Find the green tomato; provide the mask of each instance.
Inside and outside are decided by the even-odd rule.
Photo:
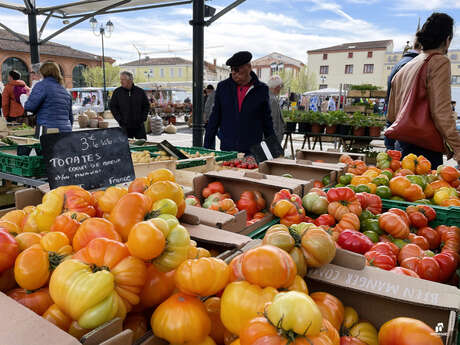
[[[372,231],[380,235],[382,235],[384,232],[380,229],[379,224],[379,220],[377,219],[365,219],[361,224],[361,230],[364,231]]]
[[[379,197],[383,199],[387,199],[391,198],[392,194],[390,188],[387,186],[378,186],[375,194],[379,196]]]
[[[376,162],[378,163],[376,164],[377,168],[382,169],[386,169],[390,167],[390,161],[386,160],[381,160]]]
[[[366,208],[365,211],[364,209],[359,217],[361,222],[367,219],[371,219],[375,218],[374,214],[368,210]]]
[[[425,176],[419,175],[409,175],[405,176],[411,181],[411,183],[419,185],[422,189],[423,190],[425,190],[427,183],[427,179],[423,177]]]
[[[322,182],[324,186],[329,186],[331,183],[331,179],[330,175],[327,175],[322,178]]]
[[[308,212],[311,213],[318,215],[325,214],[328,212],[328,207],[329,203],[326,197],[318,195],[317,193],[311,192],[304,196],[302,200],[303,205]]]
[[[156,201],[153,205],[152,209],[160,214],[169,214],[175,216],[177,215],[178,209],[177,205],[176,204],[173,200],[167,198]]]
[[[158,218],[160,218],[166,221],[170,230],[171,230],[176,227],[179,223],[178,219],[174,216],[169,214],[162,214],[157,217]]]
[[[343,184],[339,183],[340,184],[336,184],[335,187],[336,188],[343,187],[347,187]]]
[[[427,183],[429,184],[437,180],[439,180],[439,177],[438,176],[433,174],[430,174],[426,176],[427,178]]]
[[[372,231],[365,231],[363,234],[367,236],[373,243],[375,243],[379,242],[379,236],[376,232]]]
[[[393,175],[390,171],[386,170],[384,171],[383,172],[382,170],[381,175],[383,175],[387,176],[390,181],[393,177]]]
[[[380,175],[378,176],[372,180],[372,183],[376,184],[378,186],[388,186],[389,184],[389,180],[387,176],[383,175]]]
[[[289,178],[293,178],[293,175],[289,173],[285,173],[287,174],[283,174],[282,177]]]
[[[401,239],[393,239],[392,242],[401,249],[402,248],[409,243]]]
[[[383,152],[379,152],[381,153],[378,153],[376,157],[377,161],[390,161],[390,159],[387,153]]]
[[[367,185],[361,184],[356,187],[356,192],[359,193],[365,192],[370,193],[371,191],[371,190]]]
[[[392,195],[391,200],[400,201],[405,201],[405,199],[399,196],[393,196]]]
[[[419,199],[421,200],[416,200],[415,203],[422,204],[431,205],[431,204],[430,200],[426,199]]]
[[[357,187],[353,185],[348,185],[347,187],[351,189],[356,193],[357,191]]]
[[[350,174],[344,174],[339,177],[339,183],[345,185],[349,185],[351,182],[353,176]]]
[[[424,253],[425,256],[430,257],[434,257],[435,255],[435,253],[433,251],[429,250],[425,250]]]

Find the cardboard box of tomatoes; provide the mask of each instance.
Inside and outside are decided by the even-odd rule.
[[[297,151],[296,156],[296,160],[309,161],[316,162],[331,163],[335,164],[335,163],[339,162],[339,158],[344,154],[346,154],[355,160],[361,160],[366,162],[366,154],[331,151],[318,151],[302,149]]]
[[[305,182],[300,180],[275,176],[266,175],[258,173],[228,170],[210,172],[195,177],[193,181],[194,188],[194,196],[199,200],[202,205],[205,200],[202,192],[210,183],[218,181],[222,183],[224,190],[232,199],[236,203],[244,191],[258,191],[265,201],[267,210],[270,204],[277,192],[284,188],[295,194],[302,195]],[[249,223],[246,211],[237,211],[232,214],[221,212],[217,210],[193,207],[187,207],[185,215],[196,215],[200,220],[201,224],[246,235],[260,227],[274,220],[274,216],[270,212],[265,213],[264,217],[255,222]]]

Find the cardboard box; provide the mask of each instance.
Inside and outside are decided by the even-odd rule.
[[[170,160],[166,161],[160,161],[148,163],[143,163],[133,164],[136,178],[139,177],[144,177],[154,170],[162,168],[165,168],[170,170],[174,172],[176,167],[176,161],[174,160]]]
[[[96,345],[100,344],[109,345],[131,345],[132,341],[132,332],[128,331],[122,332],[122,320],[117,318],[103,325],[87,334],[79,341],[75,338],[57,327],[34,312],[4,294],[0,292],[0,344],[12,345],[80,345],[83,343],[86,345]]]
[[[314,162],[319,160],[325,163],[331,163],[335,164],[339,163],[340,156],[344,154],[349,155],[352,159],[357,160],[361,160],[366,162],[366,154],[344,152],[332,151],[318,151],[302,149],[296,152],[296,159],[303,161],[310,161]]]
[[[369,90],[349,90],[347,96],[347,97],[352,98],[362,98],[362,97],[366,98],[370,97],[371,93],[371,91]]]
[[[311,292],[320,291],[329,292],[341,300],[345,306],[351,306],[356,309],[361,319],[366,319],[377,327],[381,326],[386,322],[397,317],[410,317],[418,319],[424,322],[434,329],[438,326],[438,330],[442,328],[443,340],[446,345],[454,344],[456,338],[455,331],[455,324],[460,308],[460,290],[455,287],[401,275],[373,267],[366,266],[360,270],[342,267],[347,264],[347,258],[335,260],[335,264],[330,264],[318,269],[309,269],[307,276],[307,284]]]
[[[309,192],[310,189],[313,188],[313,181],[317,180],[321,181],[324,177],[329,176],[330,180],[330,184],[326,187],[334,185],[338,183],[338,178],[344,171],[343,167],[335,166],[320,166],[306,163],[301,165],[301,162],[288,159],[277,159],[275,160],[266,161],[259,164],[259,172],[269,175],[281,176],[288,173],[292,175],[296,179],[303,181],[302,184],[303,188],[301,197]]]
[[[304,181],[300,181],[295,179],[281,178],[274,176],[268,176],[263,174],[251,172],[244,172],[228,170],[216,171],[196,176],[193,181],[193,194],[203,202],[204,198],[201,196],[201,192],[210,182],[219,181],[224,185],[225,191],[229,193],[235,201],[238,200],[242,192],[246,190],[255,190],[261,192],[267,203],[268,208],[275,194],[282,189],[287,189],[292,193],[302,195],[303,185]],[[249,226],[246,226],[246,211],[240,211],[234,216],[228,215],[224,213],[195,207],[186,207],[185,214],[191,215],[195,215],[200,219],[200,223],[206,225],[246,235],[269,222],[273,221],[274,216],[270,214],[261,220]]]

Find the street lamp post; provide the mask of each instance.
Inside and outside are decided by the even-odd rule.
[[[93,33],[97,36],[101,36],[102,48],[102,58],[103,80],[103,98],[104,110],[108,109],[107,100],[106,81],[105,68],[105,64],[104,41],[104,35],[108,38],[110,37],[114,29],[113,23],[109,20],[105,25],[101,24],[98,31],[98,23],[95,17],[90,19],[90,23]]]

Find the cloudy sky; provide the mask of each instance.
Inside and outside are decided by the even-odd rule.
[[[391,39],[395,40],[395,49],[400,50],[413,35],[419,18],[423,21],[434,11],[446,12],[455,18],[456,23],[460,23],[460,0],[454,0],[258,0],[247,0],[243,4],[221,18],[205,30],[205,57],[209,62],[216,58],[219,64],[224,63],[227,57],[237,50],[250,50],[257,58],[276,51],[306,62],[307,56],[306,51],[347,42]],[[106,40],[106,54],[114,58],[120,63],[136,60],[138,56],[133,44],[137,46],[142,53],[151,57],[178,56],[191,59],[192,28],[188,23],[192,15],[191,5],[184,6],[125,13],[96,17],[99,22],[104,23],[109,19],[115,24],[115,30],[111,38]],[[94,37],[87,21],[56,37],[53,41],[100,55],[100,38]],[[21,33],[27,34],[27,21],[25,16],[18,12],[0,8],[0,22]],[[72,2],[77,0],[36,0],[38,6],[44,6]],[[233,1],[232,0],[212,0],[207,3],[219,10]],[[50,21],[44,36],[61,27],[62,23],[55,19]],[[457,24],[453,47],[460,49],[460,24]],[[19,0],[6,0],[15,3],[23,3]]]

